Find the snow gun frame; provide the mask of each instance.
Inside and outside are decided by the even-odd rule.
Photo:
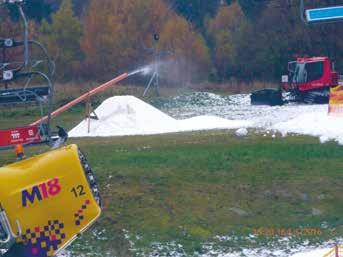
[[[101,199],[96,180],[85,156],[76,145],[70,145],[13,163],[0,168],[0,249],[5,250],[5,254],[0,250],[0,257],[47,257],[54,256],[69,245],[95,222],[101,214]]]

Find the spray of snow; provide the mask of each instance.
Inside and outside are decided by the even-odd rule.
[[[136,70],[129,73],[128,75],[131,76],[138,74],[144,75],[144,76],[148,75],[152,73],[153,69],[152,65],[147,65],[149,66],[145,66],[141,68],[137,69]]]
[[[215,116],[205,115],[182,120],[177,120],[164,113],[152,106],[132,96],[116,96],[106,100],[95,110],[98,120],[91,120],[90,130],[88,134],[88,119],[83,120],[81,123],[69,132],[69,137],[101,137],[114,136],[137,135],[145,135],[169,133],[188,131],[219,129],[236,129],[250,126],[252,124],[249,121],[229,120]]]

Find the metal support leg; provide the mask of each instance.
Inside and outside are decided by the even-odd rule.
[[[147,87],[146,88],[143,94],[143,97],[146,95],[154,80],[157,75],[156,71],[152,76]]]

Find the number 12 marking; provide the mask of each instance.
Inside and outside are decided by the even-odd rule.
[[[83,185],[79,185],[77,186],[73,188],[72,188],[71,192],[75,194],[73,195],[77,198],[81,196],[86,195],[85,190],[84,192],[84,187]]]

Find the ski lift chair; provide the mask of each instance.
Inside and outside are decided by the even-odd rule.
[[[23,106],[30,105],[35,105],[39,106],[41,115],[43,116],[43,106],[47,106],[47,110],[49,118],[43,123],[36,126],[23,127],[0,131],[4,138],[0,138],[0,148],[7,148],[13,146],[18,143],[26,145],[44,143],[48,142],[52,147],[53,143],[52,134],[50,130],[50,116],[53,106],[53,91],[54,91],[52,79],[56,67],[49,57],[46,49],[38,42],[33,40],[29,40],[28,35],[28,23],[25,15],[23,11],[23,0],[0,0],[0,4],[10,5],[12,4],[17,7],[23,26],[23,30],[22,39],[6,38],[0,38],[0,48],[2,55],[0,62],[0,106],[13,105],[19,104]],[[6,52],[18,48],[23,50],[23,55],[21,60],[17,61],[13,61],[7,60],[9,56]],[[30,45],[39,49],[43,56],[39,58],[30,55]],[[22,137],[12,140],[12,133],[16,133]]]

